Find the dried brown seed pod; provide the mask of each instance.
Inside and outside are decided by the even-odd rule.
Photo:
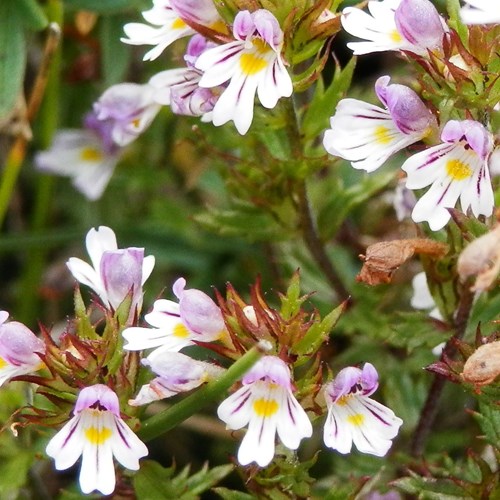
[[[478,385],[486,385],[492,383],[500,373],[500,341],[495,341],[481,346],[468,358],[464,366],[462,376],[464,381]]]

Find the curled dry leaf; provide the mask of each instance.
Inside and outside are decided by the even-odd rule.
[[[486,385],[492,383],[500,373],[500,341],[496,341],[480,346],[467,360],[463,369],[462,377],[465,382],[471,383],[477,385]]]
[[[500,270],[500,224],[490,232],[478,238],[472,242],[463,250],[458,259],[457,268],[460,279],[464,281],[471,276],[477,275],[475,283],[470,289],[475,292],[481,292],[487,290],[495,281]]]
[[[364,262],[363,266],[359,274],[357,275],[356,280],[370,285],[376,285],[390,282],[393,274],[400,266],[416,254],[423,254],[437,258],[443,257],[448,251],[448,245],[428,239],[414,238],[416,239],[396,240],[376,243],[368,247],[366,251],[366,255],[360,255],[360,259]]]

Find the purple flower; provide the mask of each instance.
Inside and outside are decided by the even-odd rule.
[[[116,311],[116,310],[129,294],[131,294],[130,320],[139,312],[142,306],[142,286],[151,273],[154,266],[155,260],[153,256],[144,257],[144,248],[134,248],[118,249],[115,233],[109,228],[101,225],[97,230],[93,228],[88,233],[86,239],[86,247],[92,262],[92,266],[78,258],[70,258],[67,263],[68,268],[77,280],[93,289],[99,296],[105,305]]]
[[[194,289],[185,289],[186,283],[185,278],[180,278],[173,284],[173,292],[179,300],[178,303],[168,300],[162,299],[155,301],[153,311],[145,316],[146,321],[154,328],[132,327],[126,328],[123,332],[123,336],[127,342],[124,348],[130,350],[141,350],[159,347],[160,352],[178,351],[184,347],[192,345],[193,341],[204,342],[209,342],[219,339],[225,332],[225,326],[220,309],[210,297],[200,290]]]
[[[111,125],[111,136],[114,142],[120,146],[124,146],[130,143],[138,137],[152,122],[160,108],[159,104],[155,102],[153,98],[155,90],[148,84],[122,83],[113,86],[106,90],[94,105],[94,110],[98,120],[109,122]]]
[[[324,393],[328,409],[328,413],[324,429],[324,439],[325,445],[343,454],[350,453],[353,443],[359,451],[378,456],[385,456],[392,444],[392,440],[397,434],[402,422],[390,409],[373,400],[369,396],[375,392],[378,386],[378,373],[373,365],[366,363],[362,369],[354,367],[348,367],[341,370],[335,379],[326,386]]]
[[[240,464],[245,465],[255,461],[259,466],[264,467],[268,465],[274,457],[275,449],[275,438],[276,432],[285,447],[294,450],[298,448],[301,440],[312,435],[312,426],[306,413],[297,401],[292,392],[293,387],[290,370],[284,361],[275,356],[263,356],[242,379],[243,386],[220,404],[217,411],[219,418],[227,424],[227,428],[234,430],[240,429],[248,425],[248,429],[238,450],[238,460]]]
[[[14,321],[7,322],[9,314],[5,311],[0,311],[0,386],[10,379],[17,376],[27,374],[38,370],[44,366],[39,354],[45,354],[45,345],[33,332],[20,322]]]
[[[416,154],[405,161],[401,168],[407,172],[407,189],[420,189],[431,186],[427,193],[419,199],[412,212],[412,217],[415,222],[427,221],[432,230],[438,230],[445,226],[451,217],[448,208],[454,208],[459,197],[464,213],[470,207],[474,216],[484,215],[489,216],[493,213],[494,201],[488,163],[493,147],[493,136],[478,122],[471,120],[450,120],[444,127],[441,134],[443,143]]]
[[[79,479],[81,489],[84,494],[97,490],[106,495],[110,495],[115,489],[115,473],[113,457],[124,467],[131,470],[139,470],[139,459],[149,454],[147,448],[124,422],[120,416],[119,401],[116,393],[101,383],[81,390],[73,411],[74,415],[58,433],[51,439],[46,448],[47,455],[55,459],[56,470],[65,470],[72,466],[81,456],[82,460]]]
[[[323,143],[326,150],[331,154],[349,160],[354,168],[361,169],[371,172],[380,167],[390,156],[408,146],[428,136],[437,126],[435,118],[415,92],[406,86],[395,84],[389,84],[390,76],[383,76],[378,79],[375,85],[375,89],[378,96],[387,109],[383,109],[368,103],[353,99],[344,99],[339,102],[335,115],[331,117],[331,128],[325,132]]]

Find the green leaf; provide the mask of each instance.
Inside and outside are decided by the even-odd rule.
[[[100,33],[102,61],[102,72],[105,87],[109,87],[124,80],[131,58],[132,52],[129,46],[120,41],[120,37],[123,36],[123,27],[126,22],[124,16],[106,16],[101,19],[100,29]]]
[[[447,0],[447,8],[449,16],[448,24],[452,28],[457,32],[462,42],[466,47],[468,43],[468,31],[467,27],[462,22],[459,14],[461,7],[459,0]]]
[[[19,95],[22,91],[22,87],[26,62],[26,47],[23,18],[21,17],[20,10],[16,5],[16,0],[4,0],[0,2],[0,119],[6,115],[12,110]]]
[[[341,98],[345,95],[350,86],[357,59],[353,57],[345,67],[341,71],[337,65],[332,82],[329,87],[325,90],[323,81],[319,78],[316,88],[316,90],[310,105],[304,115],[302,127],[303,132],[306,138],[315,138],[324,130],[328,127],[329,121],[329,117],[333,115],[336,107]]]
[[[147,500],[159,498],[175,498],[178,500],[194,500],[200,497],[199,495],[211,488],[229,474],[234,469],[233,465],[223,465],[210,469],[206,463],[201,470],[193,475],[189,476],[189,467],[185,467],[178,475],[174,476],[175,467],[165,468],[153,461],[148,460],[141,463],[140,471],[134,477],[134,486],[138,500]]]
[[[15,3],[23,23],[29,29],[36,31],[42,30],[48,26],[48,20],[43,10],[39,5],[36,0],[15,0]]]
[[[326,339],[328,338],[331,331],[338,321],[345,309],[347,302],[344,302],[334,309],[320,322],[314,323],[309,329],[303,338],[292,347],[292,351],[296,354],[303,355],[315,352]]]
[[[396,174],[394,171],[390,170],[381,173],[364,176],[360,181],[347,189],[343,189],[340,186],[336,187],[336,192],[332,194],[330,202],[324,206],[319,215],[318,220],[318,226],[321,231],[321,237],[325,241],[335,235],[343,222],[352,210],[361,205],[370,199],[378,192],[385,188],[394,178]]]
[[[107,13],[132,9],[139,8],[144,4],[141,0],[65,0],[65,4],[68,8],[76,10],[88,10],[100,13]]]
[[[222,487],[218,487],[213,490],[216,494],[220,496],[224,500],[255,500],[255,497],[252,495],[238,491]]]
[[[485,437],[491,445],[500,450],[500,409],[483,403],[484,404],[480,404],[480,411],[472,413],[478,423]]]

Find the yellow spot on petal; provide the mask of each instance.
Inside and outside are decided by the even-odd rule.
[[[131,124],[132,124],[134,128],[138,128],[140,124],[140,120],[141,119],[137,118],[133,120],[132,119]]]
[[[176,324],[173,330],[173,335],[176,337],[182,338],[186,338],[190,336],[190,334],[186,326],[181,323],[177,323],[179,324]]]
[[[82,160],[88,162],[97,162],[102,160],[103,159],[103,155],[101,151],[95,148],[91,147],[86,147],[88,148],[83,148],[80,154],[81,161]]]
[[[347,419],[349,423],[353,425],[358,427],[362,425],[363,424],[365,419],[364,415],[360,414],[356,414],[354,415],[349,415]]]
[[[85,438],[92,444],[97,445],[101,445],[107,441],[111,437],[112,433],[111,429],[105,427],[101,429],[92,426],[85,430]]]
[[[186,27],[187,26],[185,22],[180,18],[178,18],[174,20],[171,27],[173,28],[171,29],[182,29]]]
[[[0,357],[0,370],[6,367],[7,366],[9,366],[9,363],[4,360],[4,359]]]
[[[266,61],[262,58],[255,55],[246,53],[241,55],[240,62],[240,66],[242,71],[247,75],[253,75],[258,73],[265,69],[267,65]]]
[[[374,135],[375,141],[381,144],[385,144],[390,143],[392,139],[391,136],[391,130],[386,127],[383,126],[379,126],[375,128]]]
[[[473,170],[466,164],[457,159],[447,160],[446,167],[446,171],[449,177],[455,180],[459,181],[464,180],[472,176]]]
[[[397,43],[402,42],[403,39],[400,33],[396,30],[395,30],[390,34],[390,38],[392,41]]]
[[[278,411],[279,405],[275,400],[271,399],[258,399],[254,401],[253,406],[254,411],[257,415],[262,417],[267,418],[273,415]]]

